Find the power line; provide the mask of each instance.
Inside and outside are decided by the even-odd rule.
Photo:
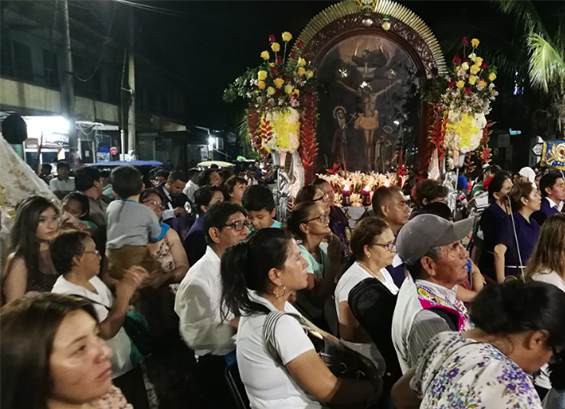
[[[78,80],[82,82],[87,82],[91,80],[96,74],[99,69],[100,69],[104,54],[107,45],[111,40],[111,34],[117,6],[113,5],[112,14],[110,20],[109,26],[101,49],[99,55],[98,59],[91,74],[85,78],[81,78],[75,71],[74,77]]]

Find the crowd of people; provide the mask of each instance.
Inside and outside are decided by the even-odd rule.
[[[69,165],[61,161],[48,185],[61,202],[34,195],[19,203],[11,233],[11,252],[3,269],[0,318],[1,406],[14,409],[105,408],[235,408],[239,409],[348,407],[355,408],[565,408],[565,213],[565,179],[562,173],[549,170],[538,178],[532,170],[511,175],[494,165],[472,184],[462,180],[456,193],[434,180],[424,179],[411,188],[381,186],[372,193],[372,204],[354,226],[336,201],[333,185],[321,178],[302,188],[289,207],[287,219],[278,221],[273,190],[248,173],[214,168],[184,172],[159,169],[146,176],[133,166],[118,166],[107,176],[93,167],[77,168],[71,178]]]

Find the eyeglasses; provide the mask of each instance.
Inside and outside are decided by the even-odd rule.
[[[98,250],[95,250],[91,251],[84,251],[83,254],[94,254],[98,257],[100,256],[100,252]]]
[[[386,243],[374,243],[371,245],[381,247],[389,251],[394,251],[396,248],[396,243],[393,241]]]
[[[164,206],[162,206],[161,202],[159,202],[155,200],[149,200],[141,202],[143,205],[150,206],[159,209],[164,210]]]
[[[330,218],[328,214],[321,214],[319,216],[304,220],[303,223],[308,223],[312,221],[319,220],[323,223],[326,223],[330,221]]]
[[[240,220],[227,224],[225,224],[224,227],[226,227],[234,229],[236,231],[240,231],[244,229],[244,228],[248,228],[250,224],[247,220]]]

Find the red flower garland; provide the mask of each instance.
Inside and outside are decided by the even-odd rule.
[[[446,131],[447,123],[445,116],[440,104],[435,104],[433,114],[433,122],[430,128],[428,133],[430,142],[434,145],[438,152],[438,159],[441,160],[445,153],[445,135]]]
[[[317,154],[318,148],[316,137],[316,132],[317,112],[316,105],[317,99],[314,91],[307,91],[302,98],[302,106],[300,122],[300,143],[299,152],[303,165],[305,173],[305,183],[308,184],[313,180],[313,170]]]

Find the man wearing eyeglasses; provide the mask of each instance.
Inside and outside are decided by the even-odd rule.
[[[233,336],[237,329],[238,320],[231,314],[227,315],[227,321],[222,320],[221,313],[222,281],[220,271],[220,258],[227,249],[245,240],[249,233],[246,211],[239,205],[228,202],[216,203],[209,208],[204,217],[204,228],[208,245],[205,254],[190,269],[181,283],[175,299],[175,310],[180,319],[180,332],[188,346],[194,350],[198,362],[197,369],[210,407],[229,408],[233,406],[230,398],[231,394],[225,380],[224,373],[226,365],[226,358],[235,348]]]
[[[432,214],[423,214],[416,217],[403,226],[397,237],[397,252],[410,273],[404,281],[399,291],[392,322],[392,339],[403,374],[415,365],[419,354],[427,341],[439,332],[464,330],[468,324],[468,313],[463,303],[457,299],[457,287],[467,279],[467,263],[468,253],[460,241],[470,233],[473,226],[473,219],[469,218],[454,223]]]

